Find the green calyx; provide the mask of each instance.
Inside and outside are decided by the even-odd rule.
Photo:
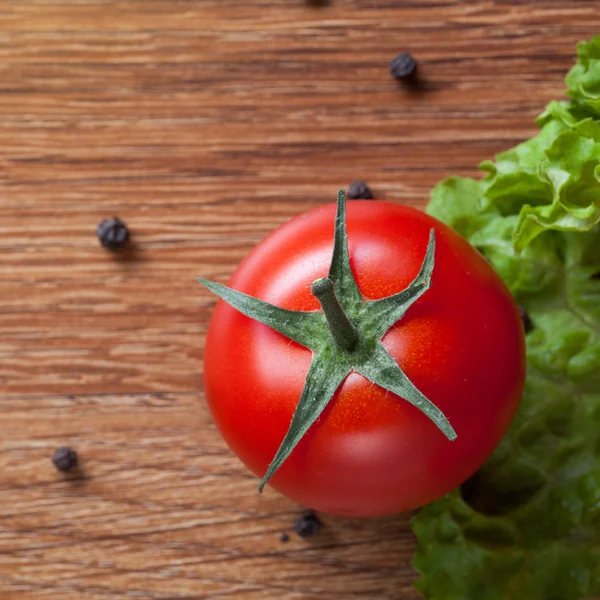
[[[407,288],[391,296],[377,300],[365,301],[360,292],[350,266],[346,228],[346,208],[345,195],[342,189],[338,194],[332,262],[328,275],[313,282],[312,291],[319,301],[323,311],[306,312],[283,309],[217,283],[202,279],[197,280],[241,313],[266,325],[311,350],[313,358],[303,389],[286,435],[259,486],[260,491],[288,457],[311,426],[318,418],[348,374],[353,371],[358,372],[370,381],[408,401],[428,416],[449,440],[457,439],[456,433],[443,413],[415,387],[381,343],[381,339],[388,329],[402,318],[411,305],[429,289],[434,266],[435,238],[432,228],[423,264],[417,276]]]

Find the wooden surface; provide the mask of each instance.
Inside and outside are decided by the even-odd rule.
[[[212,598],[281,599],[417,598],[411,590],[413,541],[406,516],[362,521],[324,517],[325,528],[314,539],[299,539],[290,529],[300,509],[271,490],[259,497],[255,480],[230,454],[211,423],[202,395],[202,346],[214,299],[194,282],[196,275],[225,281],[248,250],[270,230],[300,212],[334,199],[336,190],[354,178],[365,178],[379,197],[423,206],[433,184],[448,174],[474,174],[478,162],[532,134],[535,114],[563,92],[563,77],[574,60],[575,42],[600,31],[597,1],[336,0],[319,8],[298,0],[2,0],[0,12],[0,598],[105,599],[109,598],[190,599]],[[94,231],[98,221],[115,213],[126,220],[134,234],[135,251],[119,259],[99,247]],[[401,50],[411,50],[420,61],[424,85],[412,91],[397,85],[388,75],[388,61]],[[81,477],[61,477],[49,461],[54,449],[66,443],[76,448],[84,462]],[[284,530],[292,535],[287,545],[278,540]]]

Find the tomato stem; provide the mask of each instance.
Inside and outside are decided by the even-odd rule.
[[[327,277],[323,277],[314,281],[312,285],[312,293],[319,301],[327,320],[328,326],[334,340],[338,346],[348,351],[352,350],[358,340],[356,329],[347,316],[338,300],[334,290],[334,285],[331,279]]]

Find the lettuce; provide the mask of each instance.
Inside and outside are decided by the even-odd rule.
[[[571,101],[551,103],[537,121],[541,131],[535,137],[481,165],[485,175],[480,181],[453,177],[435,187],[427,211],[454,227],[488,258],[530,317],[534,326],[527,336],[528,373],[522,403],[509,432],[487,464],[461,488],[421,510],[412,521],[418,544],[413,564],[421,575],[416,585],[428,600],[579,600],[600,597],[600,36],[578,46],[579,61],[566,78]]]

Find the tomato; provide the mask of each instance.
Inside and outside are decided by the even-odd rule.
[[[425,213],[404,205],[372,200],[347,203],[347,227],[350,264],[363,298],[380,299],[405,289],[420,271],[431,227],[435,230],[436,245],[431,287],[383,337],[382,344],[415,386],[445,414],[458,436],[450,442],[429,418],[404,399],[375,385],[355,371],[349,374],[319,417],[269,482],[279,492],[305,506],[332,514],[362,516],[391,514],[421,506],[447,493],[473,474],[491,454],[508,428],[520,400],[525,376],[524,334],[516,304],[500,278],[477,250],[450,228]],[[220,299],[212,316],[205,347],[205,393],[214,421],[230,448],[256,475],[263,476],[285,436],[304,385],[313,352],[267,326],[242,314]],[[278,228],[250,252],[232,276],[228,286],[286,309],[317,312],[321,306],[311,291],[312,282],[327,275],[333,248],[335,203],[306,212]]]

